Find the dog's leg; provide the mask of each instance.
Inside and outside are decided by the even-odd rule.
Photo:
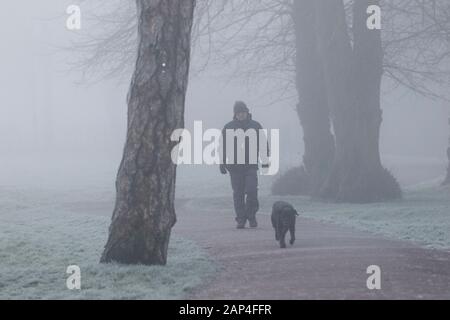
[[[295,216],[291,224],[289,229],[290,233],[290,244],[292,245],[294,244],[296,239],[295,236]]]
[[[288,231],[287,228],[283,227],[281,231],[280,238],[280,248],[286,248],[286,244],[285,239],[287,232]]]
[[[275,240],[278,241],[279,241],[279,233],[278,222],[274,214],[272,212],[271,222],[272,220],[272,225],[275,231]]]

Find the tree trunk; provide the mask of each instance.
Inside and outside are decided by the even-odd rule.
[[[303,159],[304,171],[307,177],[301,181],[307,181],[308,185],[307,189],[309,194],[315,196],[318,192],[325,181],[332,165],[335,151],[334,138],[330,129],[330,116],[326,92],[326,88],[322,65],[317,48],[317,43],[315,29],[315,18],[314,4],[315,0],[296,0],[294,3],[294,10],[293,15],[295,24],[296,44],[296,85],[300,103],[298,104],[297,109],[304,135],[304,143],[305,149]]]
[[[330,105],[336,139],[336,150],[332,170],[321,191],[321,197],[340,202],[366,203],[393,199],[401,197],[401,190],[395,178],[382,166],[379,151],[379,135],[382,118],[382,113],[380,105],[380,91],[382,72],[383,53],[381,43],[381,34],[379,30],[368,30],[366,23],[368,16],[366,12],[368,6],[373,4],[378,5],[380,1],[374,0],[360,0],[354,2],[353,30],[354,44],[352,48],[347,26],[343,0],[315,0],[317,14],[316,29],[318,33],[318,41],[319,51],[323,62],[328,98]]]
[[[184,106],[189,72],[191,32],[195,0],[137,0],[139,45],[136,65],[128,98],[128,128],[126,144],[116,183],[117,197],[108,239],[100,262],[115,262],[129,264],[162,265],[166,264],[168,247],[171,230],[176,221],[174,205],[176,172],[176,168],[171,158],[171,151],[174,146],[170,139],[173,130],[184,127]]]

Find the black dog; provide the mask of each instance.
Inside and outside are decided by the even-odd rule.
[[[275,239],[280,242],[280,248],[286,248],[285,237],[288,231],[290,231],[290,244],[293,245],[295,241],[295,231],[296,217],[299,215],[292,205],[286,202],[282,201],[278,201],[273,205],[271,218],[273,226],[275,230]]]

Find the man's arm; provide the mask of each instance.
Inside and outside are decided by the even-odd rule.
[[[270,158],[270,151],[268,138],[265,131],[264,130],[262,125],[258,122],[257,121],[258,135],[258,156],[262,164],[262,168],[269,168],[270,164],[268,162]],[[263,161],[264,157],[261,157],[260,151],[259,149],[261,145],[262,145],[265,144],[266,146],[267,163],[263,163]],[[262,141],[259,140],[262,139]],[[262,133],[262,137],[261,135]]]
[[[225,175],[226,173],[227,175],[226,162],[226,129],[227,127],[225,126],[222,131],[222,133],[221,144],[219,148],[221,162],[220,167],[220,172]]]

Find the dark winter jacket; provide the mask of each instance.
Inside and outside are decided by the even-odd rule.
[[[231,170],[239,168],[254,168],[258,169],[258,164],[250,164],[249,154],[250,155],[249,149],[250,147],[249,142],[250,138],[246,137],[245,148],[245,164],[237,164],[238,160],[237,153],[239,148],[237,138],[235,138],[234,147],[234,164],[226,164],[227,148],[226,133],[227,130],[237,130],[242,129],[245,133],[249,130],[255,130],[257,139],[257,145],[256,145],[258,158],[259,160],[259,148],[260,134],[259,130],[264,129],[259,122],[253,120],[250,113],[247,120],[241,121],[237,120],[236,118],[232,121],[225,125],[222,134],[223,138],[221,152],[222,150],[222,163],[226,165],[226,169]],[[269,151],[267,146],[267,151],[269,156]],[[267,140],[267,137],[261,137]],[[244,152],[242,149],[240,152]]]

